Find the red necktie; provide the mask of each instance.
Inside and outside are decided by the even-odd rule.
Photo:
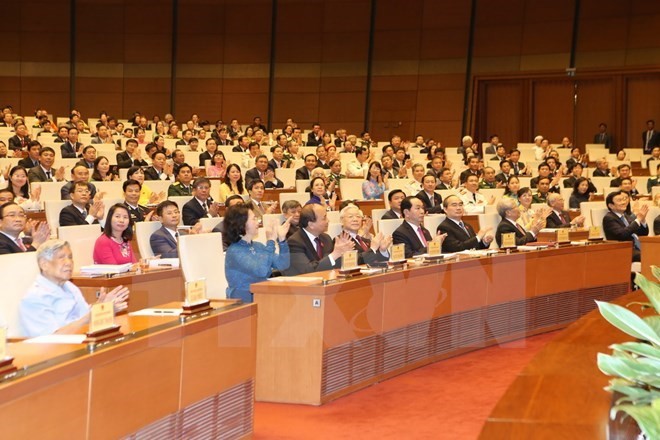
[[[316,250],[318,258],[321,259],[323,258],[323,245],[319,238],[317,236],[315,239],[316,246]]]
[[[519,231],[524,235],[526,235],[526,232],[522,226],[517,223],[515,223],[516,226]]]
[[[362,250],[366,252],[368,249],[367,245],[366,244],[359,235],[356,235],[356,240],[362,249]]]
[[[25,252],[27,251],[27,249],[23,243],[22,239],[19,237],[20,238],[16,238],[15,242],[22,251]]]
[[[428,245],[427,241],[423,232],[423,230],[421,226],[418,226],[418,232],[421,238],[421,240],[424,246],[427,247]]]

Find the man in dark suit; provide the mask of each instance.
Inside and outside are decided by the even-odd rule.
[[[28,156],[22,159],[18,163],[18,165],[23,167],[28,170],[39,165],[39,154],[42,148],[41,144],[37,141],[30,141],[28,144]]]
[[[596,168],[593,172],[593,177],[610,177],[610,171],[608,161],[604,158],[599,158],[595,160],[596,164]]]
[[[63,181],[65,169],[61,167],[57,170],[53,169],[53,166],[55,158],[55,151],[50,147],[44,147],[40,150],[39,157],[39,165],[29,169],[27,177],[30,183],[35,182],[42,182]]]
[[[423,190],[416,194],[416,195],[423,203],[427,213],[440,213],[444,212],[442,206],[442,198],[439,194],[435,193],[436,181],[436,177],[432,174],[425,174],[422,179]]]
[[[517,176],[521,174],[526,174],[525,164],[519,161],[520,157],[520,151],[514,148],[509,154],[509,161],[511,168],[512,173]]]
[[[564,178],[563,185],[564,188],[573,188],[577,180],[582,177],[583,169],[582,165],[580,163],[576,163],[571,170],[571,175],[565,179]],[[589,187],[588,192],[591,193],[596,193],[597,190],[594,184],[589,180],[588,183]]]
[[[468,165],[468,169],[467,169],[461,173],[459,179],[461,184],[465,183],[469,175],[476,175],[479,179],[482,173],[479,167],[479,160],[475,155],[469,159]]]
[[[405,244],[405,257],[410,258],[416,255],[427,253],[428,242],[432,240],[431,235],[427,229],[422,226],[422,223],[425,212],[423,203],[419,198],[410,196],[404,199],[401,203],[401,208],[404,218],[403,223],[395,230],[392,236],[394,244]]]
[[[290,168],[294,162],[288,160],[284,160],[284,148],[278,145],[277,145],[273,147],[272,146],[271,151],[273,158],[268,161],[268,166],[274,170],[281,168]]]
[[[571,219],[569,212],[564,209],[564,199],[560,194],[552,193],[547,196],[547,204],[552,208],[552,212],[546,219],[546,228],[566,228],[574,226],[581,227],[583,226],[585,218],[583,215],[578,216],[573,219]]]
[[[500,170],[501,171],[497,173],[495,177],[496,181],[505,186],[507,185],[509,178],[511,174],[511,165],[509,161],[506,160],[499,163]]]
[[[26,226],[27,217],[23,209],[17,204],[13,202],[9,202],[0,206],[0,254],[5,254],[35,251],[41,244],[49,239],[50,234],[50,230],[46,222],[40,222],[34,227],[31,237],[31,244],[27,244],[23,243],[23,238],[19,236]]]
[[[513,199],[509,197],[504,197],[498,201],[497,208],[498,214],[502,217],[502,221],[498,225],[495,236],[498,246],[502,247],[502,234],[507,233],[515,233],[515,243],[517,247],[532,242],[536,242],[536,236],[543,226],[543,219],[537,219],[533,224],[530,231],[525,231],[520,225],[516,223],[521,214],[518,208],[518,203]]]
[[[443,167],[438,174],[438,178],[435,189],[440,190],[446,190],[454,188],[454,184],[452,180],[453,176],[451,169]]]
[[[647,120],[647,130],[642,133],[642,143],[644,154],[651,154],[653,148],[660,145],[660,133],[654,129],[655,124],[654,120]]]
[[[71,199],[70,195],[74,192],[74,187],[77,182],[81,182],[85,184],[90,192],[90,198],[94,199],[96,195],[96,188],[89,180],[89,176],[90,174],[89,169],[82,165],[77,164],[72,168],[71,173],[71,181],[63,185],[60,191],[62,200]]]
[[[201,177],[195,180],[193,184],[193,191],[194,197],[183,206],[183,221],[184,225],[194,226],[202,218],[219,216],[219,206],[210,196],[210,188],[211,186],[209,178]]]
[[[617,168],[619,176],[616,178],[611,180],[610,183],[610,187],[620,187],[622,179],[631,177],[631,169],[630,165],[623,163],[625,164],[620,164]]]
[[[268,167],[268,158],[264,155],[259,155],[255,160],[255,167],[247,171],[245,175],[246,186],[248,186],[252,180],[259,180],[263,181],[266,189],[279,188],[283,188],[284,186],[283,182],[275,177],[274,169]]]
[[[238,145],[237,145],[232,148],[232,152],[238,152],[243,153],[247,152],[249,148],[250,138],[244,135],[243,135],[239,137],[238,141]]]
[[[204,167],[207,160],[211,161],[212,166],[213,164],[213,157],[215,153],[218,149],[216,140],[212,138],[208,138],[205,143],[206,152],[205,151],[199,155],[199,166]]]
[[[138,143],[136,139],[128,139],[125,143],[125,151],[116,154],[117,164],[118,168],[129,168],[132,166],[139,166],[144,167],[148,166],[148,163],[142,159],[142,155],[141,151],[138,147]]]
[[[396,189],[389,192],[388,197],[390,208],[380,219],[399,219],[403,217],[400,207],[401,207],[401,203],[406,196],[404,190]]]
[[[60,146],[62,158],[77,158],[77,153],[82,146],[82,143],[78,142],[78,130],[75,128],[70,128],[68,133],[68,137],[62,145]]]
[[[595,144],[602,144],[609,149],[611,154],[616,154],[616,151],[613,151],[614,144],[613,139],[611,135],[607,133],[607,125],[604,123],[599,123],[599,132],[594,135],[593,142]]]
[[[16,134],[8,139],[8,145],[9,149],[16,151],[17,150],[23,150],[27,148],[30,141],[28,134],[27,126],[22,122],[15,125],[14,129]]]
[[[585,159],[585,158],[581,153],[580,149],[577,147],[573,147],[571,150],[571,156],[566,162],[566,166],[569,172],[571,171],[573,167],[577,164],[581,164],[583,168],[589,165],[588,164]]]
[[[141,185],[137,180],[129,179],[124,182],[122,186],[124,194],[124,205],[128,208],[129,214],[133,222],[133,223],[145,221],[149,221],[154,213],[144,206],[138,204],[138,202],[140,197]]]
[[[392,241],[391,236],[384,237],[382,234],[369,238],[360,235],[359,232],[363,225],[364,216],[361,210],[355,205],[348,205],[340,211],[340,221],[342,224],[342,229],[351,239],[354,243],[354,247],[358,252],[358,264],[371,264],[375,262],[384,262],[389,260],[389,253],[388,249]],[[370,231],[366,231],[368,235]]]
[[[82,155],[82,159],[76,164],[82,165],[86,167],[93,173],[94,167],[94,162],[96,159],[96,148],[90,145],[83,148]]]
[[[354,248],[354,243],[349,236],[342,234],[336,237],[334,241],[325,233],[328,225],[327,211],[320,205],[314,204],[304,206],[300,215],[300,229],[287,240],[290,252],[290,267],[282,272],[286,275],[290,276],[332,269],[341,267],[341,258],[344,253]]]
[[[90,205],[90,192],[87,186],[86,182],[74,182],[73,190],[70,194],[72,204],[62,209],[59,216],[59,220],[60,226],[84,225],[89,224],[98,224],[103,217],[104,211],[104,203],[100,200],[96,201]]]
[[[295,180],[304,180],[311,179],[311,174],[313,169],[316,168],[317,162],[316,156],[313,154],[309,154],[305,156],[305,165],[296,170],[295,175]]]
[[[174,180],[173,165],[167,164],[166,154],[160,151],[156,151],[152,156],[152,165],[144,170],[145,180]]]
[[[603,231],[607,240],[628,241],[632,242],[633,248],[633,257],[632,261],[641,261],[641,247],[638,238],[649,234],[649,228],[646,222],[646,216],[649,211],[648,205],[642,205],[635,215],[628,213],[628,206],[630,202],[630,197],[624,191],[616,191],[607,195],[606,201],[609,211],[603,218]]]
[[[460,197],[453,195],[449,195],[443,202],[444,209],[447,217],[437,228],[437,232],[446,236],[442,243],[442,252],[447,253],[458,252],[471,249],[487,249],[494,238],[491,232],[492,228],[487,228],[475,233],[473,229],[469,224],[462,221],[462,218],[465,213],[463,203]]]
[[[641,248],[639,240],[639,236],[646,236],[650,233],[646,220],[649,209],[648,205],[642,205],[635,215],[627,213],[630,198],[624,191],[617,191],[609,194],[606,199],[606,203],[609,211],[603,219],[603,231],[607,240],[626,241],[632,242],[633,248],[633,257],[632,261],[637,262],[641,261]]]
[[[178,238],[177,227],[180,220],[180,212],[176,203],[172,201],[167,200],[160,203],[157,208],[156,212],[162,224],[161,228],[155,231],[150,237],[150,245],[155,256],[159,255],[163,258],[178,258],[178,245],[177,247]]]
[[[322,145],[323,131],[319,123],[314,123],[312,129],[311,133],[308,133],[308,137],[306,145],[309,146],[318,146]]]

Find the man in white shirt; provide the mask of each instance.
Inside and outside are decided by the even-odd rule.
[[[412,166],[413,175],[413,179],[406,186],[406,193],[411,194],[416,194],[423,190],[422,179],[425,174],[425,170],[424,165],[420,164],[416,164]]]
[[[465,212],[470,213],[483,213],[485,209],[485,205],[487,204],[485,197],[478,192],[479,188],[479,178],[475,175],[469,175],[464,186],[464,190],[461,192],[460,197],[463,202]],[[491,198],[490,202],[488,204],[494,203],[494,199]]]
[[[355,150],[356,160],[349,163],[347,171],[347,177],[355,177],[364,178],[368,172],[370,155],[369,149],[361,147],[357,147]]]

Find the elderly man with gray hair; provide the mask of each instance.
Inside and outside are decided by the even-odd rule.
[[[355,245],[354,249],[358,251],[358,264],[372,264],[375,262],[384,262],[389,260],[389,253],[388,249],[392,242],[391,236],[383,236],[382,232],[372,237],[369,231],[371,225],[370,221],[363,223],[365,217],[360,209],[352,203],[340,211],[340,219],[343,231],[349,236]],[[360,236],[360,231],[364,227],[366,234]]]
[[[552,209],[552,213],[546,217],[547,228],[566,228],[574,226],[578,226],[581,227],[584,223],[585,218],[581,215],[573,219],[571,219],[569,212],[563,209],[564,207],[564,199],[560,194],[554,193],[550,193],[547,197],[547,203]]]
[[[525,244],[536,241],[536,237],[543,226],[543,219],[538,218],[533,221],[532,226],[528,232],[520,225],[515,221],[520,217],[521,213],[518,208],[518,204],[514,199],[507,197],[500,199],[497,205],[497,210],[502,219],[497,228],[495,237],[497,243],[501,248],[502,242],[502,235],[506,233],[515,233],[515,242],[518,247]]]
[[[80,290],[70,280],[73,269],[73,260],[71,248],[68,242],[61,240],[48,240],[38,248],[36,256],[40,271],[34,283],[22,299],[19,308],[19,318],[22,334],[28,337],[33,337],[55,333],[77,333],[82,332],[81,328],[89,322],[89,306],[84,299]],[[112,302],[116,313],[126,309],[129,292],[127,287],[119,286],[109,292],[101,294],[97,302]]]

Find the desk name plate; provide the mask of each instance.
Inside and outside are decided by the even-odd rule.
[[[89,328],[87,333],[87,337],[84,342],[89,343],[98,343],[113,338],[121,336],[123,334],[119,331],[120,326],[115,324],[114,319],[114,305],[112,301],[93,304],[90,308]]]
[[[192,281],[185,282],[185,301],[182,307],[183,310],[181,315],[187,316],[206,311],[211,310],[210,302],[206,297],[206,285],[205,278]]]

